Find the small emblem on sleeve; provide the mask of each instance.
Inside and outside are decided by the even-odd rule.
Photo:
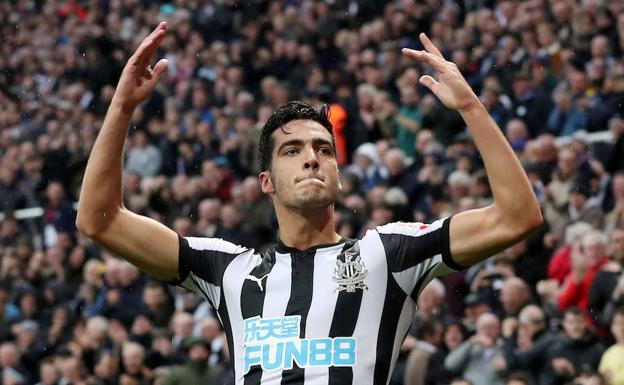
[[[350,293],[356,291],[356,289],[368,290],[368,288],[364,281],[368,274],[368,272],[359,254],[359,247],[356,243],[354,247],[344,252],[337,260],[332,279],[338,284],[334,292],[339,292],[345,290]],[[344,256],[344,261],[342,260],[341,256]]]

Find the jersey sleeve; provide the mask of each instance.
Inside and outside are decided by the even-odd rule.
[[[377,229],[387,256],[388,267],[394,278],[402,289],[415,300],[420,292],[433,278],[464,269],[466,268],[453,261],[450,251],[449,228],[451,217],[447,217],[436,221],[430,224],[397,222],[378,227]]]
[[[185,237],[178,236],[179,240],[179,252],[178,279],[168,283],[178,285],[194,292],[206,298],[214,308],[218,309],[221,289],[223,281],[223,275],[230,262],[243,253],[248,252],[253,252],[253,250],[232,244],[224,240],[215,238]]]

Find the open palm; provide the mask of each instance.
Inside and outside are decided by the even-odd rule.
[[[115,101],[119,103],[124,109],[131,111],[139,104],[148,98],[156,84],[167,68],[167,61],[163,58],[151,68],[150,63],[153,56],[164,36],[168,26],[165,22],[161,22],[141,43],[134,54],[131,56],[123,70],[115,92]]]
[[[479,103],[479,99],[472,90],[462,75],[455,63],[446,60],[438,49],[423,32],[419,37],[426,51],[415,50],[404,48],[401,52],[407,56],[429,65],[434,69],[436,78],[428,75],[425,75],[420,78],[420,82],[430,89],[442,102],[447,107],[461,112]]]

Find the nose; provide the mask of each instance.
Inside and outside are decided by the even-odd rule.
[[[315,170],[319,168],[319,164],[317,154],[315,150],[313,149],[308,149],[306,152],[306,159],[304,164],[304,168],[306,169],[310,169]]]

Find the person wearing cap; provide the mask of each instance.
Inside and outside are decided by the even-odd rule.
[[[207,385],[216,384],[214,381],[219,373],[219,368],[209,364],[210,350],[210,343],[201,337],[189,337],[183,342],[183,346],[188,358],[185,364],[172,369],[165,379],[163,385]]]

